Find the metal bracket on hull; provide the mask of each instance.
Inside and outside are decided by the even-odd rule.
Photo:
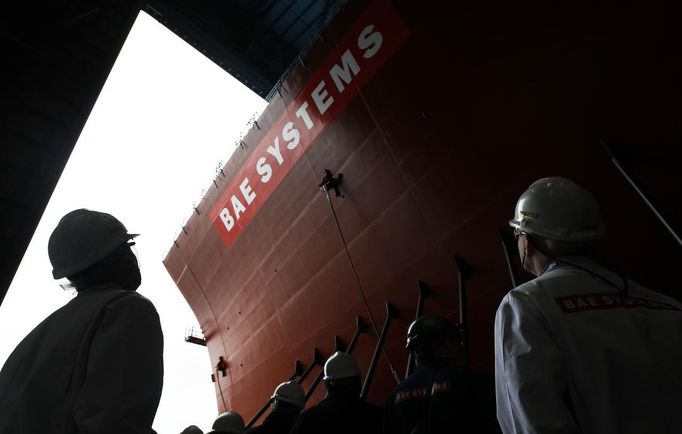
[[[359,338],[360,334],[368,332],[368,327],[364,321],[362,320],[360,316],[356,316],[356,330],[346,351],[344,351],[351,355],[355,347]],[[318,374],[313,383],[305,395],[305,401],[307,402],[312,395],[323,378],[324,372],[322,369]],[[337,351],[342,351],[339,337],[335,335],[335,347]]]
[[[386,318],[369,366],[362,388],[360,395],[361,399],[365,399],[372,381],[378,359],[383,347],[392,319],[397,317],[398,311],[388,302],[386,302]]]
[[[245,427],[247,429],[251,427],[265,412],[270,406],[273,400],[273,398],[269,398],[268,400],[258,411],[248,422]]]
[[[302,363],[298,360],[295,361],[294,373],[290,376],[289,381],[293,381],[294,379],[302,374],[303,370],[301,364]]]
[[[324,362],[322,357],[317,348],[314,349],[313,359],[312,363],[309,365],[297,380],[298,384],[302,384],[302,383],[307,377],[315,366],[318,365],[322,366]]]
[[[216,373],[220,372],[222,377],[226,377],[228,365],[223,356],[219,356],[218,362],[217,363],[215,367],[216,371]]]
[[[356,330],[352,338],[348,348],[346,352],[352,354],[355,347],[359,338],[360,334],[368,332],[369,329],[367,325],[360,316],[356,316]]]
[[[318,185],[322,191],[324,191],[329,199],[330,191],[334,191],[336,197],[344,197],[341,193],[339,187],[342,182],[343,178],[343,174],[339,173],[335,177],[329,169],[324,169],[324,175],[322,180]]]
[[[649,194],[647,194],[644,188],[641,184],[633,175],[629,173],[625,166],[618,159],[613,145],[608,143],[604,140],[601,141],[609,154],[611,160],[616,167],[627,181],[635,190],[645,203],[651,210],[668,231],[678,244],[682,245],[682,238],[677,230],[672,225],[667,218],[663,215],[658,206],[654,203]]]
[[[219,356],[218,362],[216,363],[214,372],[212,372],[211,377],[212,382],[215,383],[217,380],[217,374],[220,373],[222,377],[226,377],[228,365],[223,356]]]
[[[321,381],[323,377],[324,373],[324,369],[321,369],[308,390],[305,394],[304,402],[307,402],[314,392]]]
[[[299,360],[295,362],[294,372],[289,379],[291,381],[296,380],[298,384],[302,384],[303,382],[316,366],[323,366],[325,361],[319,350],[315,347],[312,361],[304,371]],[[360,335],[369,331],[367,324],[362,319],[360,316],[356,316],[356,330],[352,337],[348,347],[345,351],[351,355],[356,345]],[[273,398],[269,398],[250,420],[246,423],[246,428],[250,428],[267,410],[270,406]],[[306,403],[312,395],[323,378],[324,373],[323,368],[318,374],[313,383],[305,395]],[[343,345],[339,336],[334,336],[334,348],[338,351],[343,351]]]
[[[343,344],[340,338],[337,334],[334,338],[334,345],[335,351],[341,351],[345,352],[345,349]]]
[[[423,315],[424,303],[430,292],[428,287],[423,281],[418,281],[418,298],[416,312],[415,316],[415,320]],[[408,356],[407,364],[406,368],[405,377],[406,378],[413,372],[415,363],[414,356],[411,351]]]
[[[513,259],[517,255],[516,242],[512,233],[509,229],[500,226],[499,232],[502,242],[503,249],[511,281],[512,287],[513,288],[517,287],[520,281]]]
[[[461,345],[463,349],[464,359],[464,366],[468,367],[468,355],[467,332],[467,307],[466,280],[471,277],[471,267],[459,256],[455,255],[455,260],[458,270],[459,308],[459,324],[461,335]]]
[[[304,381],[316,365],[321,365],[323,361],[321,354],[316,347],[313,351],[313,359],[309,366],[303,371],[300,361],[296,360],[295,362],[294,373],[290,376],[289,381],[293,381],[298,376],[297,383],[300,384]],[[247,429],[251,427],[267,410],[270,406],[272,402],[271,396],[248,422],[246,426]]]

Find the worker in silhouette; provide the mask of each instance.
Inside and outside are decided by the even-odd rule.
[[[136,257],[131,248],[135,234],[130,234],[119,220],[106,213],[80,209],[69,213],[62,218],[49,239],[48,252],[55,279],[67,277],[77,289],[77,296],[53,313],[24,338],[9,357],[0,373],[0,432],[18,434],[52,433],[130,433],[149,434],[161,395],[163,372],[163,340],[158,314],[150,301],[135,291],[142,281]]]
[[[360,396],[361,386],[361,375],[358,365],[350,354],[337,351],[325,362],[323,379],[328,395],[316,405],[302,412],[297,419],[290,434],[317,434],[321,433],[332,434],[379,434],[382,430],[382,408],[378,405],[365,402]]]
[[[237,413],[230,410],[219,415],[214,422],[211,430],[206,434],[243,434],[245,431],[245,426],[243,418]]]
[[[203,432],[200,428],[195,425],[190,425],[181,432],[180,434],[203,434]]]
[[[408,328],[406,348],[414,357],[416,370],[396,387],[385,403],[384,434],[409,434],[500,433],[495,417],[494,389],[491,380],[464,368],[460,329],[447,319],[439,316],[428,315],[417,318]]]
[[[275,390],[272,396],[271,410],[270,414],[266,417],[261,425],[251,428],[246,431],[249,434],[288,434],[290,431],[297,417],[305,405],[305,395],[301,386],[296,381],[287,381],[279,385]]]
[[[674,299],[648,289],[608,269],[592,258],[592,243],[605,236],[605,229],[597,202],[587,190],[565,178],[554,177],[537,180],[519,197],[513,218],[509,223],[515,230],[522,267],[538,277],[508,292],[498,308],[495,324],[495,359],[498,419],[505,433],[679,433],[682,427],[682,305]]]

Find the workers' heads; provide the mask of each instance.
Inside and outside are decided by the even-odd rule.
[[[130,234],[122,223],[110,214],[83,209],[78,209],[65,215],[51,234],[48,245],[48,254],[53,267],[53,275],[55,279],[67,277],[79,291],[95,284],[107,282],[117,283],[125,289],[134,290],[140,285],[141,279],[136,257],[131,248],[132,240],[138,234]]]
[[[426,316],[421,316],[411,323],[408,329],[406,343],[406,349],[415,354],[417,365],[420,366],[438,362],[456,365],[460,364],[462,351],[461,346],[461,336],[460,329],[447,319],[439,316],[428,315]]]
[[[325,385],[329,394],[342,393],[350,393],[359,395],[361,384],[361,373],[357,363],[351,355],[345,352],[337,351],[327,360],[324,366],[324,378]]]
[[[218,416],[214,422],[211,430],[206,434],[242,434],[245,430],[245,426],[243,418],[238,413],[231,411],[227,411]]]
[[[203,432],[200,428],[195,425],[190,425],[181,432],[181,434],[203,434]]]
[[[273,410],[281,411],[285,411],[293,413],[297,413],[301,411],[305,405],[305,395],[301,386],[296,381],[286,381],[288,382],[281,383],[275,390],[272,396],[272,406]]]
[[[519,253],[526,269],[538,275],[531,262],[526,262],[527,256],[536,250],[550,258],[585,253],[589,248],[591,242],[603,238],[606,232],[599,207],[594,197],[584,188],[565,178],[557,177],[547,177],[536,181],[521,195],[517,202],[513,219],[508,222],[514,228],[518,243]]]

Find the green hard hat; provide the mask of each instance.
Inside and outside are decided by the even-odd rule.
[[[458,327],[445,318],[439,316],[428,315],[419,317],[408,326],[407,337],[406,349],[411,351],[415,349],[420,343],[433,337],[457,337],[459,332]]]

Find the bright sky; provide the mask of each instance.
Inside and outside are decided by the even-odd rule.
[[[178,434],[191,423],[208,432],[217,414],[214,384],[210,381],[211,365],[206,348],[184,342],[185,328],[198,324],[189,307],[162,264],[162,260],[201,197],[204,188],[210,187],[219,162],[226,161],[235,149],[235,142],[246,129],[248,120],[264,110],[266,102],[148,15],[141,13],[127,40],[91,114],[45,212],[0,310],[0,366],[21,339],[50,313],[67,303],[73,296],[62,290],[52,278],[46,243],[50,234],[62,216],[73,209],[87,208],[110,213],[120,219],[131,232],[143,234],[135,241],[143,277],[139,292],[153,301],[160,315],[165,338],[165,379],[163,393],[153,428],[160,434]]]

